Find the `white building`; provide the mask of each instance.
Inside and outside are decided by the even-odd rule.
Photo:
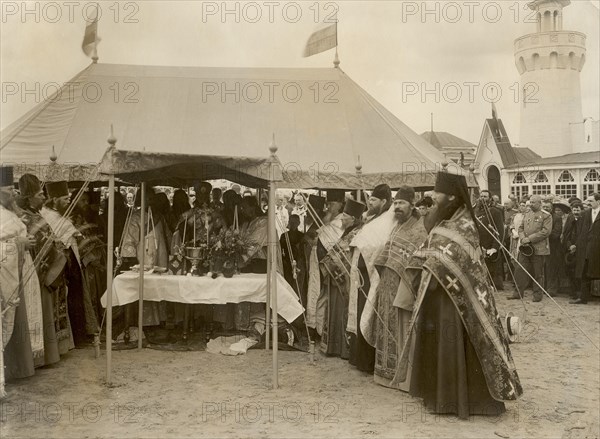
[[[536,32],[519,38],[515,42],[515,64],[521,76],[521,87],[523,95],[520,111],[520,148],[513,147],[501,120],[495,117],[485,121],[474,161],[474,172],[481,188],[486,188],[503,199],[512,194],[518,197],[535,194],[543,195],[552,194],[567,198],[574,196],[583,199],[593,192],[600,192],[600,145],[599,122],[582,116],[580,72],[585,62],[585,34],[562,30],[563,8],[570,4],[570,0],[534,0],[529,5],[537,14]]]

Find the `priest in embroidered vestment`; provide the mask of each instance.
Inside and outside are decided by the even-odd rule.
[[[404,382],[410,377],[409,394],[423,398],[426,408],[439,414],[454,414],[463,419],[476,414],[496,416],[505,411],[504,400],[513,400],[523,393],[493,296],[493,287],[486,272],[474,215],[469,198],[465,176],[439,172],[434,191],[435,206],[424,222],[429,233],[426,243],[407,264],[405,287],[416,294],[412,320],[393,385]]]

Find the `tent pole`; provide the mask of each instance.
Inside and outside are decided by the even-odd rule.
[[[272,256],[270,246],[270,239],[271,217],[270,213],[268,213],[268,240],[269,244],[267,254],[267,290],[265,310],[265,350],[269,350],[270,346],[270,338],[271,316],[270,310],[271,304],[271,278],[270,274],[271,266],[271,260]]]
[[[142,348],[143,314],[143,302],[144,282],[145,260],[146,246],[147,242],[146,231],[147,230],[146,223],[146,182],[141,182],[141,207],[140,216],[141,250],[138,257],[139,263],[139,291],[138,314],[138,349],[141,350]]]
[[[277,295],[277,248],[276,211],[275,205],[276,191],[276,184],[275,180],[276,176],[277,159],[275,155],[277,149],[273,136],[273,140],[270,146],[271,155],[270,160],[268,207],[268,251],[269,257],[268,277],[270,280],[268,295],[271,301],[272,315],[272,349],[273,373],[272,388],[277,390],[278,386],[278,318]]]
[[[113,283],[113,265],[114,243],[114,221],[115,207],[114,203],[115,199],[115,179],[114,174],[110,174],[109,179],[108,219],[107,232],[108,230],[107,243],[107,291],[106,296],[107,300],[106,307],[106,360],[107,364],[106,377],[106,381],[107,385],[111,385],[112,352],[112,305]]]

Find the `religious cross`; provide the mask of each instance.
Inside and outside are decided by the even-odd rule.
[[[338,270],[335,270],[333,274],[333,277],[336,282],[340,282],[344,277],[344,273]]]
[[[475,288],[477,289],[475,290],[478,296],[479,301],[483,303],[485,307],[486,305],[487,307],[487,301],[485,297],[487,293],[488,292],[484,290],[482,293],[479,288]]]
[[[452,243],[449,243],[444,247],[440,245],[440,246],[437,247],[442,251],[444,255],[453,256],[453,254],[450,250]]]
[[[454,288],[458,293],[460,291],[460,287],[456,284],[458,284],[458,278],[453,279],[448,275],[446,275],[446,279],[449,281],[448,285],[446,285],[446,289]]]
[[[510,380],[509,383],[510,388],[508,394],[510,396],[514,395],[515,394],[514,387],[514,386]]]

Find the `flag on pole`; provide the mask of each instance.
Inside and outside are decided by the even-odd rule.
[[[98,4],[96,7],[96,13],[95,17],[92,21],[87,23],[82,44],[82,49],[85,55],[89,57],[93,57],[97,56],[97,46],[101,39],[100,38],[97,33],[98,17]]]
[[[303,57],[308,57],[336,47],[338,43],[337,38],[337,22],[334,23],[316,31],[309,37],[304,50]]]

